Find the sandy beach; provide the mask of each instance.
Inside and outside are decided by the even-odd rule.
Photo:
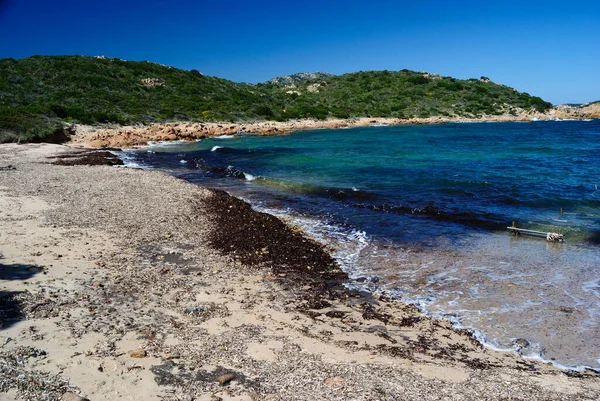
[[[414,307],[380,296],[351,292],[344,287],[346,277],[324,247],[274,217],[254,211],[247,204],[220,191],[209,190],[158,172],[117,167],[113,159],[75,146],[82,144],[97,146],[133,146],[152,140],[198,139],[194,126],[164,125],[157,129],[139,126],[140,134],[122,127],[109,131],[82,127],[71,146],[44,144],[0,145],[0,400],[369,400],[595,400],[600,398],[600,376],[592,371],[567,371],[511,353],[498,352],[482,346],[466,331],[454,330],[449,322],[425,317]],[[251,126],[221,126],[214,127],[214,135],[227,135],[238,131],[255,132]],[[369,119],[365,124],[387,123],[380,119]],[[296,129],[273,125],[277,132]],[[162,133],[172,128],[174,137]]]

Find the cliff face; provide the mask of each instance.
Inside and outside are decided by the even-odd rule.
[[[600,102],[593,102],[595,103],[590,103],[579,106],[564,105],[560,105],[555,107],[549,111],[549,114],[556,116],[557,118],[570,119],[595,119],[600,118]]]
[[[600,118],[600,102],[596,102],[594,103],[587,105],[589,106],[584,106],[582,109],[584,113],[589,117],[586,118]]]

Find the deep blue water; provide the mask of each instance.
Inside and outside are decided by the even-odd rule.
[[[481,338],[499,348],[510,349],[515,338],[527,338],[533,345],[530,353],[566,365],[600,366],[600,149],[600,121],[574,121],[517,123],[480,123],[379,127],[301,131],[287,136],[216,138],[193,143],[159,144],[126,154],[131,161],[147,167],[162,169],[189,181],[227,190],[274,214],[288,216],[337,250],[337,256],[353,277],[379,278],[368,282],[371,289],[389,291],[403,300],[418,303],[433,314],[479,331]],[[564,233],[567,244],[546,244],[544,240],[511,238],[505,229],[514,221],[518,227]],[[564,310],[571,311],[566,321]]]
[[[238,188],[247,173],[257,178],[248,185],[246,181],[242,187],[247,196],[270,197],[304,212],[326,215],[333,220],[365,230],[369,235],[394,241],[429,242],[441,233],[462,234],[471,230],[499,230],[515,221],[517,225],[548,231],[560,231],[572,240],[599,242],[600,220],[600,123],[596,120],[588,122],[558,122],[455,124],[356,128],[351,129],[303,131],[287,136],[210,139],[191,144],[154,149],[155,153],[141,152],[138,157],[143,164],[169,169],[189,180],[216,186]]]

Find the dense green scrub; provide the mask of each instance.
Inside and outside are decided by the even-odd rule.
[[[315,79],[295,79],[291,85],[279,84],[275,81],[254,85],[238,83],[215,77],[206,76],[195,70],[187,71],[154,63],[128,61],[98,57],[68,56],[35,56],[24,59],[0,59],[0,142],[19,140],[40,140],[52,135],[61,135],[66,124],[74,122],[85,124],[111,123],[124,124],[164,121],[205,121],[284,120],[302,118],[396,117],[401,118],[457,115],[472,117],[484,114],[499,114],[520,109],[547,110],[551,105],[542,99],[484,79],[461,80],[405,70],[396,72],[384,71],[360,72],[335,76],[324,74]]]

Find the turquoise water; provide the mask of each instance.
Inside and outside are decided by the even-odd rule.
[[[517,349],[513,341],[524,337],[532,345],[518,351],[566,365],[600,367],[600,307],[600,251],[600,121],[592,121],[456,124],[380,127],[304,131],[285,136],[266,137],[250,136],[208,139],[193,143],[157,145],[126,155],[136,163],[165,170],[190,181],[227,190],[253,203],[258,208],[290,219],[333,248],[335,254],[359,286],[390,293],[407,302],[415,302],[434,315],[449,318],[457,324],[475,329],[488,344],[503,349]],[[512,238],[505,230],[514,221],[518,227],[564,233],[565,244],[550,244],[536,238]]]

